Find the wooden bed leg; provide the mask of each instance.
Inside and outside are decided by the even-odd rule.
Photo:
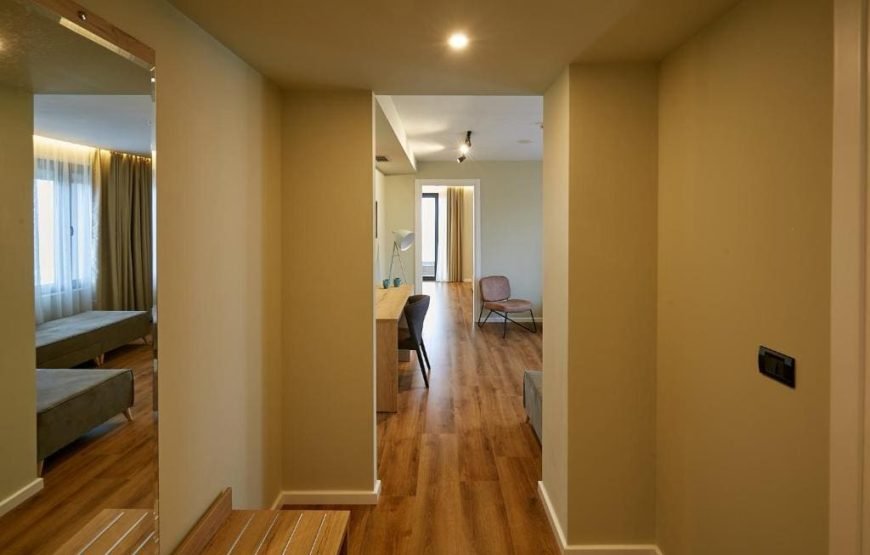
[[[43,476],[44,464],[44,459],[37,462],[37,474],[38,478]]]
[[[105,361],[105,354],[102,354],[97,356],[94,360],[96,366],[101,367],[102,367]]]
[[[123,413],[126,418],[129,422],[133,422],[133,418],[132,409],[130,408],[126,408]]]

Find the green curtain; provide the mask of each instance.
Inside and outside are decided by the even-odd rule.
[[[151,310],[153,306],[152,261],[152,166],[150,158],[101,150],[98,165],[99,179],[94,180],[98,185],[99,224],[98,243],[97,306],[103,310]]]

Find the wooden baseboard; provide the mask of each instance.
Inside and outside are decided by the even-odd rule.
[[[285,505],[377,505],[382,485],[379,479],[372,490],[290,490],[280,492],[272,505],[272,509],[279,509]]]
[[[569,545],[543,482],[538,481],[538,491],[551,526],[562,554],[579,553],[586,555],[663,555],[658,547],[650,544],[631,544],[621,545],[617,544],[609,545]]]
[[[31,482],[1,501],[0,502],[0,516],[4,515],[23,503],[38,493],[43,489],[43,478],[36,478]]]

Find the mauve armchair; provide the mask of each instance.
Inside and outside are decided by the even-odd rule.
[[[528,300],[511,298],[511,289],[509,279],[504,276],[487,276],[479,280],[482,303],[478,323],[479,328],[486,323],[492,312],[504,317],[503,332],[503,338],[506,337],[507,324],[509,321],[532,333],[537,333],[537,327],[534,316],[532,303]],[[529,311],[532,321],[532,329],[510,318],[509,314],[525,313]],[[481,321],[485,309],[489,311],[485,319]]]

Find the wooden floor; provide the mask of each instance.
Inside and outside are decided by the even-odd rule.
[[[156,419],[152,411],[152,347],[139,344],[127,346],[106,355],[105,368],[130,368],[134,370],[135,388],[134,422],[129,423],[120,414],[51,457],[45,462],[44,490],[0,519],[0,554],[51,554],[105,508],[154,509],[157,477]]]
[[[378,506],[340,507],[351,511],[349,553],[354,554],[423,554],[543,554],[559,552],[537,493],[537,483],[541,478],[540,446],[526,421],[522,403],[522,376],[524,369],[540,369],[542,356],[541,336],[511,326],[503,341],[501,324],[489,324],[482,331],[472,327],[470,284],[424,284],[424,293],[433,296],[425,324],[424,337],[432,364],[430,390],[426,390],[415,359],[400,366],[399,411],[393,415],[378,415],[378,456],[382,493]]]

